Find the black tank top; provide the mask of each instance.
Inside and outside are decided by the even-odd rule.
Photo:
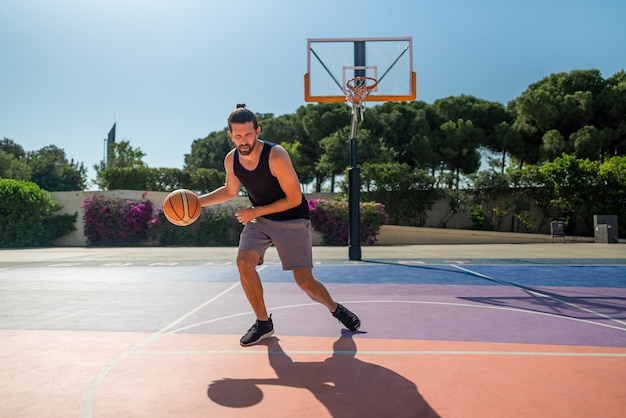
[[[234,174],[240,181],[248,193],[249,199],[253,206],[263,206],[274,202],[286,196],[279,183],[276,177],[272,175],[269,165],[269,155],[272,148],[275,144],[263,141],[263,147],[257,167],[252,170],[248,170],[242,166],[239,160],[239,154],[236,148],[233,161]],[[310,219],[308,203],[303,193],[300,205],[281,212],[266,215],[263,217],[274,220]]]

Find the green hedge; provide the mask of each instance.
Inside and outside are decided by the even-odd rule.
[[[99,173],[98,184],[103,190],[114,190],[118,189],[135,190],[166,191],[182,188],[186,188],[201,193],[207,193],[224,184],[225,178],[225,174],[215,169],[199,168],[191,171],[172,168],[130,167],[124,167],[122,168],[109,168]]]
[[[8,179],[0,179],[0,239],[0,248],[12,248],[35,247],[51,245],[54,240],[75,230],[75,224],[77,217],[77,213],[70,215],[54,215],[54,212],[59,210],[57,203],[51,198],[50,193],[42,189],[33,182]]]
[[[243,227],[236,219],[232,209],[214,208],[203,208],[201,215],[193,224],[183,227],[176,226],[167,221],[159,207],[154,222],[149,232],[150,240],[154,245],[165,246],[237,246],[239,241],[239,235]]]

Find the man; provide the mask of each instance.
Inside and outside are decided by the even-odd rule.
[[[361,322],[356,315],[342,305],[334,301],[323,284],[313,277],[311,225],[308,203],[301,190],[298,178],[288,154],[280,145],[268,143],[259,139],[260,130],[256,115],[242,104],[238,104],[236,109],[228,117],[228,134],[236,147],[225,156],[226,185],[200,197],[201,206],[206,206],[224,202],[237,196],[243,185],[253,206],[237,210],[235,216],[244,227],[240,237],[237,262],[242,288],[256,316],[256,322],[240,340],[241,346],[250,346],[274,334],[273,323],[266,309],[261,281],[255,266],[262,264],[266,249],[274,243],[284,270],[292,270],[296,284],[314,300],[326,306],[335,318],[352,331],[358,330]]]

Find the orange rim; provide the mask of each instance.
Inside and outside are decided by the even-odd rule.
[[[375,78],[363,76],[359,76],[351,79],[346,82],[346,87],[350,90],[357,93],[360,89],[364,89],[368,92],[372,90],[377,86],[378,82]],[[368,81],[373,83],[369,85],[363,85],[368,82]],[[357,81],[361,82],[363,83],[357,83]]]

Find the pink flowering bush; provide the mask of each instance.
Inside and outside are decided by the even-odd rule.
[[[84,231],[87,241],[87,245],[99,247],[108,246],[130,246],[137,245],[147,238],[147,234],[151,224],[155,222],[153,214],[153,203],[149,200],[134,201],[130,200],[110,199],[94,195],[84,200],[82,204],[83,211]]]
[[[313,229],[322,235],[322,240],[324,244],[333,245],[347,245],[349,240],[349,232],[348,201],[333,201],[321,199],[312,199],[308,202]],[[388,223],[388,217],[382,204],[374,202],[360,202],[360,238],[361,244],[375,245],[381,226]]]

